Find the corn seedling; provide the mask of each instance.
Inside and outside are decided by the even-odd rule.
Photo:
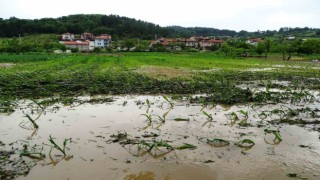
[[[187,118],[176,118],[173,120],[178,121],[191,121]]]
[[[42,148],[38,150],[36,147],[38,145],[34,145],[29,151],[28,146],[29,145],[25,144],[23,145],[23,149],[18,151],[20,156],[24,156],[28,157],[32,159],[43,160],[45,158],[45,154],[42,153],[43,147]]]
[[[243,115],[245,119],[248,119],[249,115],[248,116],[248,111],[240,110],[239,113]]]
[[[213,139],[207,139],[207,144],[208,144],[215,147],[219,147],[228,146],[230,144],[229,141],[221,139],[215,138]]]
[[[270,111],[270,116],[274,115],[274,114],[279,116],[280,120],[282,120],[285,114],[285,112],[281,109],[278,108]]]
[[[160,120],[161,122],[165,122],[166,118],[166,117],[168,114],[172,109],[171,107],[169,110],[162,115],[162,116],[163,117],[156,115]]]
[[[229,119],[235,121],[239,120],[239,119],[238,115],[234,112],[232,112],[228,114]]]
[[[119,131],[118,134],[113,134],[109,137],[113,138],[112,141],[113,143],[118,142],[120,142],[127,139],[128,135],[125,131],[123,132]]]
[[[166,100],[170,105],[172,109],[174,107],[174,103],[173,102],[169,100],[167,96],[163,96],[164,100]]]
[[[26,115],[26,116],[31,123],[32,123],[34,128],[37,129],[39,128],[38,124],[34,121],[36,120],[34,120],[28,115]]]
[[[209,121],[212,121],[213,119],[212,114],[207,113],[206,111],[202,111],[205,116],[206,116]]]
[[[185,143],[184,144],[184,145],[179,146],[174,149],[176,149],[180,150],[189,149],[195,149],[198,147],[191,144]]]
[[[273,141],[275,142],[278,141],[278,142],[282,141],[282,136],[281,138],[280,131],[278,130],[274,130],[264,129],[265,134],[270,134],[270,133],[274,134],[275,138]]]
[[[151,103],[150,103],[149,99],[146,99],[146,103],[149,109],[151,107]]]
[[[39,128],[39,125],[34,121],[36,120],[32,119],[29,115],[24,116],[27,117],[27,118],[31,123],[33,127],[33,128],[28,127],[24,126],[26,125],[26,122],[22,122],[18,125],[21,127],[25,129],[30,129],[28,130],[37,129]]]
[[[1,101],[0,99],[0,113],[11,113],[15,111],[14,108],[18,105],[10,101]]]
[[[250,148],[254,146],[255,145],[254,141],[253,141],[249,139],[246,139],[242,140],[234,144],[242,148]]]
[[[49,141],[52,145],[52,147],[58,150],[65,156],[66,156],[66,151],[65,153],[66,149],[66,146],[69,141],[69,143],[71,142],[71,138],[69,139],[65,139],[63,143],[63,147],[58,146],[56,142],[55,142],[53,137],[50,135],[49,137]]]
[[[153,121],[152,116],[153,115],[147,114],[140,114],[140,116],[143,116],[147,118],[147,122],[148,124],[152,124]]]
[[[147,152],[151,152],[154,149],[158,149],[160,147],[164,147],[168,149],[170,151],[171,151],[175,148],[166,142],[164,141],[155,141],[151,143],[145,142],[146,141],[141,141],[138,145],[138,149],[144,148],[144,150],[145,148]]]

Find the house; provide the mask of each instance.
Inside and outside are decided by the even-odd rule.
[[[224,43],[224,41],[219,39],[205,39],[203,40],[199,43],[200,47],[204,50],[210,50],[211,46],[216,45],[220,45]]]
[[[103,48],[112,46],[111,45],[111,35],[105,34],[103,34],[94,38],[94,47],[98,47]]]
[[[62,34],[62,40],[65,41],[72,41],[74,39],[74,35],[70,33],[66,33]]]
[[[196,39],[190,38],[177,38],[176,41],[178,43],[183,44],[187,47],[197,47],[198,45],[198,41]]]
[[[264,42],[261,38],[252,38],[246,41],[247,44],[256,45],[259,43]]]
[[[81,39],[86,40],[94,40],[94,38],[93,34],[86,32],[84,34],[83,32],[80,36]]]
[[[170,45],[169,44],[170,42],[174,42],[172,41],[171,41],[165,38],[160,38],[154,41],[151,41],[150,45],[149,46],[151,47],[155,45],[160,44],[164,46]]]
[[[294,40],[295,38],[295,36],[291,35],[287,36],[287,39],[290,40]]]
[[[89,51],[90,50],[89,48],[89,44],[91,44],[87,41],[84,42],[80,41],[63,41],[60,43],[64,44],[67,48],[72,49],[79,49],[77,50],[81,52],[85,51]]]

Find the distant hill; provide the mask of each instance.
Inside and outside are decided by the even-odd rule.
[[[277,31],[253,32],[242,31],[238,32],[231,30],[222,30],[213,28],[201,27],[188,27],[174,26],[164,27],[151,23],[126,17],[122,17],[117,15],[110,15],[92,14],[88,15],[82,14],[72,15],[55,18],[46,18],[30,20],[31,19],[20,19],[13,17],[6,19],[0,18],[0,37],[16,37],[20,34],[21,36],[36,34],[61,34],[67,32],[78,34],[85,32],[90,32],[96,34],[100,34],[107,33],[112,35],[114,40],[125,37],[132,37],[144,39],[153,39],[156,37],[188,37],[196,35],[197,36],[231,36],[250,37],[281,36],[292,35],[304,37],[320,37],[320,29],[307,28],[282,28]]]

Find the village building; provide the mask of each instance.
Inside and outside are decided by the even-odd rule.
[[[187,47],[197,47],[198,45],[198,41],[196,39],[192,38],[179,38],[175,41],[178,43],[185,45]]]
[[[77,50],[81,52],[88,51],[90,50],[89,45],[90,43],[87,41],[84,42],[80,41],[64,41],[60,43],[64,44],[67,48],[72,49],[79,49]]]
[[[86,32],[84,34],[83,32],[80,36],[81,39],[86,40],[91,40],[89,41],[94,40],[94,38],[93,34]]]
[[[103,34],[99,36],[95,37],[92,33],[86,32],[85,32],[80,35],[80,38],[75,38],[75,36],[71,33],[66,33],[62,34],[61,38],[59,42],[62,44],[64,44],[67,48],[72,49],[77,49],[80,51],[93,51],[95,47],[105,48],[106,47],[110,47],[111,45],[111,36],[107,34]]]
[[[258,43],[265,42],[260,38],[252,38],[246,41],[247,44],[255,45],[255,47]]]
[[[111,35],[105,34],[103,34],[94,38],[94,47],[98,47],[103,48],[112,46],[111,45]]]
[[[286,38],[289,40],[293,40],[297,38],[296,37],[292,35],[288,35]]]
[[[154,41],[151,41],[150,46],[151,47],[158,44],[165,46],[166,46],[170,44],[170,42],[174,42],[175,41],[170,41],[170,39],[162,38],[160,38]]]
[[[65,33],[63,34],[62,35],[62,40],[65,41],[70,41],[74,39],[75,38],[73,34],[69,33]]]
[[[204,50],[210,50],[213,45],[220,45],[224,43],[224,41],[220,39],[204,39],[206,40],[202,40],[199,44],[203,51]]]

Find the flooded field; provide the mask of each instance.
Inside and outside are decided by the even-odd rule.
[[[20,179],[125,179],[129,180],[140,179],[284,179],[294,178],[320,179],[320,141],[319,137],[320,127],[319,93],[315,91],[311,95],[306,93],[298,99],[290,98],[283,101],[262,104],[250,103],[243,105],[226,106],[217,104],[203,103],[201,95],[193,96],[104,96],[71,98],[57,101],[53,98],[38,100],[21,100],[12,105],[12,111],[0,113],[1,154],[8,154],[7,163],[1,160],[5,166],[1,169],[2,173],[11,172],[11,176],[1,176],[5,179],[15,178]],[[8,159],[12,160],[11,164]]]

